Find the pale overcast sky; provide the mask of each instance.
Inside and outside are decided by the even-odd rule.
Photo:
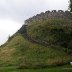
[[[23,25],[24,21],[25,20],[30,17],[33,17],[31,16],[38,14],[36,13],[44,12],[48,10],[68,10],[68,4],[69,0],[0,0],[0,46],[2,44],[7,40],[8,36],[13,34]]]

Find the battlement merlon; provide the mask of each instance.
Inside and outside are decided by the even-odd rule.
[[[67,19],[68,17],[68,19],[72,17],[72,13],[68,11],[58,10],[59,11],[53,10],[51,11],[47,10],[49,11],[44,12],[46,13],[42,12],[41,13],[36,15],[37,16],[30,17],[29,19],[25,20],[25,24],[27,24],[33,21],[37,21],[43,19],[48,19],[52,18],[50,19],[55,18],[62,18]]]

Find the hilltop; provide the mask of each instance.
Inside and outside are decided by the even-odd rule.
[[[63,11],[56,12],[55,10],[51,12],[49,12],[49,11],[42,14],[42,13],[35,16],[26,20],[24,25],[11,37],[9,39],[2,47],[1,45],[0,52],[0,66],[18,66],[20,68],[43,68],[53,66],[58,66],[62,65],[69,64],[70,61],[72,61],[72,13],[71,13],[67,11],[63,12]],[[47,12],[47,16],[46,14]]]

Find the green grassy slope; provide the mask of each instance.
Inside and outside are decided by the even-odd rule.
[[[3,66],[8,66],[15,65],[26,68],[45,67],[52,65],[52,66],[65,64],[71,61],[69,60],[72,60],[72,57],[71,56],[66,54],[64,51],[55,49],[53,48],[43,46],[38,44],[32,43],[23,38],[22,35],[18,34],[15,36],[14,37],[5,47],[4,47],[0,49],[0,65]]]
[[[68,48],[71,52],[72,48],[72,20],[57,19],[56,19],[52,19],[48,20],[43,20],[35,22],[33,22],[27,26],[27,31],[29,35],[30,36],[35,39],[39,41],[39,42],[43,42],[47,44],[49,46],[60,46],[65,48],[65,52]]]
[[[66,22],[62,20],[51,20],[49,21],[45,21],[41,22],[43,21],[36,23],[38,22],[33,22],[33,24],[29,24],[27,27],[27,31],[28,35],[29,35],[35,39],[39,41],[42,40],[46,40],[48,41],[49,39],[50,43],[50,44],[47,45],[49,46],[44,46],[44,45],[33,42],[27,39],[26,40],[26,36],[25,38],[23,34],[21,34],[24,33],[25,34],[23,30],[22,29],[22,33],[21,33],[19,32],[18,32],[9,40],[8,41],[5,45],[0,48],[0,66],[18,66],[20,68],[43,68],[53,66],[57,66],[67,64],[71,61],[72,61],[72,57],[71,53],[69,55],[65,50],[64,52],[65,46],[62,46],[59,40],[61,39],[61,40],[64,44],[64,40],[66,43],[70,41],[71,43],[71,31],[72,31],[71,27],[72,21],[67,22],[66,20]],[[58,31],[62,30],[63,31],[62,33]],[[68,50],[70,49],[71,52],[71,49],[72,48],[69,48]],[[57,36],[55,39],[56,34]],[[61,36],[61,38],[58,37]],[[55,41],[56,45],[54,43]],[[52,33],[51,31],[52,29]],[[65,39],[67,38],[67,40]],[[67,50],[67,48],[65,49]],[[59,25],[60,24],[62,25]],[[66,35],[66,38],[65,37]],[[60,44],[57,44],[58,43]]]

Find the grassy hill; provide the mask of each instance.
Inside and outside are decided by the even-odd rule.
[[[30,36],[35,39],[39,41],[40,43],[40,41],[45,43],[46,44],[48,45],[46,46],[62,46],[60,47],[68,48],[72,50],[72,20],[57,19],[56,19],[53,19],[49,20],[45,20],[41,21],[33,22],[27,26],[27,32],[29,35]]]
[[[66,20],[58,19],[54,19],[52,20],[43,20],[35,22],[33,22],[27,25],[23,25],[21,29],[15,34],[11,37],[9,39],[2,47],[1,45],[0,52],[0,66],[17,66],[19,68],[43,68],[48,67],[59,66],[67,64],[69,64],[70,61],[72,61],[72,43],[71,45],[72,41],[72,20]]]

